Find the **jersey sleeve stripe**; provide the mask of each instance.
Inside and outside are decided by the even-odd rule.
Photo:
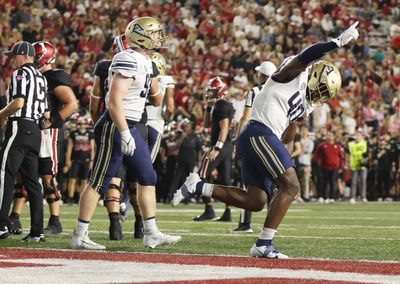
[[[132,69],[137,70],[138,68],[136,64],[133,64],[123,63],[118,62],[111,65],[113,66],[110,67],[114,68],[118,68],[123,67]]]
[[[124,69],[133,71],[137,71],[137,69],[131,67],[125,66],[111,66],[110,68],[111,70],[118,69]]]
[[[113,72],[118,73],[119,73],[118,70],[119,70],[134,71],[132,69],[128,68],[118,67],[120,68],[115,68],[115,70],[113,70]]]

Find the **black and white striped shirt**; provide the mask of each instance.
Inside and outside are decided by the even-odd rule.
[[[255,96],[259,93],[262,88],[262,86],[257,85],[247,92],[245,103],[245,107],[247,107],[252,108]]]
[[[38,119],[43,116],[46,111],[48,111],[48,103],[47,80],[32,63],[28,63],[13,72],[7,92],[7,102],[9,103],[13,100],[20,97],[25,99],[23,107],[14,114],[9,117],[11,118],[23,118]]]

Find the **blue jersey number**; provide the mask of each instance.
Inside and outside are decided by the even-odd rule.
[[[149,93],[151,81],[151,78],[150,74],[146,74],[146,78],[144,88],[140,94],[140,97],[144,98],[147,97],[148,93]]]
[[[304,108],[302,100],[302,98],[299,91],[297,91],[289,100],[288,102],[289,106],[288,114],[287,115],[289,119],[290,122],[296,121],[297,120],[303,116],[304,112]]]

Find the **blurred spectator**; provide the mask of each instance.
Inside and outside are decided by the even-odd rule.
[[[388,142],[390,136],[386,135],[382,135],[379,139],[379,146],[377,154],[377,165],[376,169],[377,173],[377,182],[376,186],[378,190],[378,201],[391,201],[391,198],[389,196],[389,191],[392,184],[391,174],[392,168],[392,160],[390,148],[390,144]]]
[[[170,191],[167,197],[168,204],[172,199],[174,193],[176,189],[180,187],[183,183],[185,178],[189,173],[194,171],[195,166],[198,165],[201,159],[201,141],[197,134],[193,130],[193,125],[191,121],[185,118],[180,124],[180,129],[179,134],[177,140],[178,155],[177,156],[177,165],[174,171],[172,184],[170,188]]]
[[[300,142],[302,146],[303,152],[299,159],[301,178],[302,198],[306,201],[310,201],[310,192],[311,170],[312,170],[311,165],[311,160],[312,154],[314,147],[314,141],[310,137],[309,132],[307,126],[302,126],[300,132],[301,138]]]
[[[318,145],[314,153],[314,159],[320,168],[321,172],[321,189],[323,190],[322,197],[325,203],[334,203],[338,195],[337,191],[338,173],[339,169],[343,166],[344,159],[343,154],[341,150],[341,146],[335,142],[335,137],[333,131],[327,131],[327,140]]]
[[[355,140],[348,143],[347,151],[351,173],[351,188],[350,203],[354,204],[356,200],[357,189],[357,185],[360,184],[360,193],[362,202],[367,202],[366,185],[367,176],[368,154],[368,148],[367,143],[364,139],[362,129],[358,129],[355,135]]]
[[[336,101],[316,110],[310,123],[318,135],[319,129],[332,126],[336,129],[343,128],[350,136],[357,127],[365,129],[367,134],[388,132],[394,134],[400,127],[400,122],[397,114],[400,108],[400,11],[397,1],[373,1],[367,5],[360,5],[361,1],[301,1],[301,6],[292,1],[285,3],[278,1],[133,1],[117,0],[112,2],[103,0],[82,2],[66,1],[8,1],[0,5],[0,49],[6,50],[22,39],[29,41],[48,40],[58,47],[58,67],[70,73],[74,85],[73,89],[82,106],[86,105],[93,79],[91,75],[96,61],[103,57],[111,57],[110,44],[112,38],[123,32],[130,18],[156,14],[169,30],[170,44],[168,49],[161,52],[171,63],[172,76],[177,83],[177,93],[175,97],[177,108],[175,119],[189,118],[199,127],[205,106],[202,101],[202,94],[198,89],[204,89],[207,81],[214,76],[223,76],[231,87],[231,94],[249,89],[255,82],[255,66],[268,59],[279,66],[285,57],[294,54],[311,42],[335,37],[356,19],[360,21],[361,38],[349,48],[330,54],[326,59],[334,62],[342,73],[343,87]],[[0,55],[1,76],[6,85],[11,75],[10,63]],[[335,110],[338,104],[342,109]],[[395,166],[399,171],[398,162]]]

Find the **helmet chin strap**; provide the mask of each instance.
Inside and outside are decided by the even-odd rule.
[[[308,101],[311,105],[312,102],[310,94],[310,91],[308,86],[307,84],[306,93],[306,97],[307,103]]]

